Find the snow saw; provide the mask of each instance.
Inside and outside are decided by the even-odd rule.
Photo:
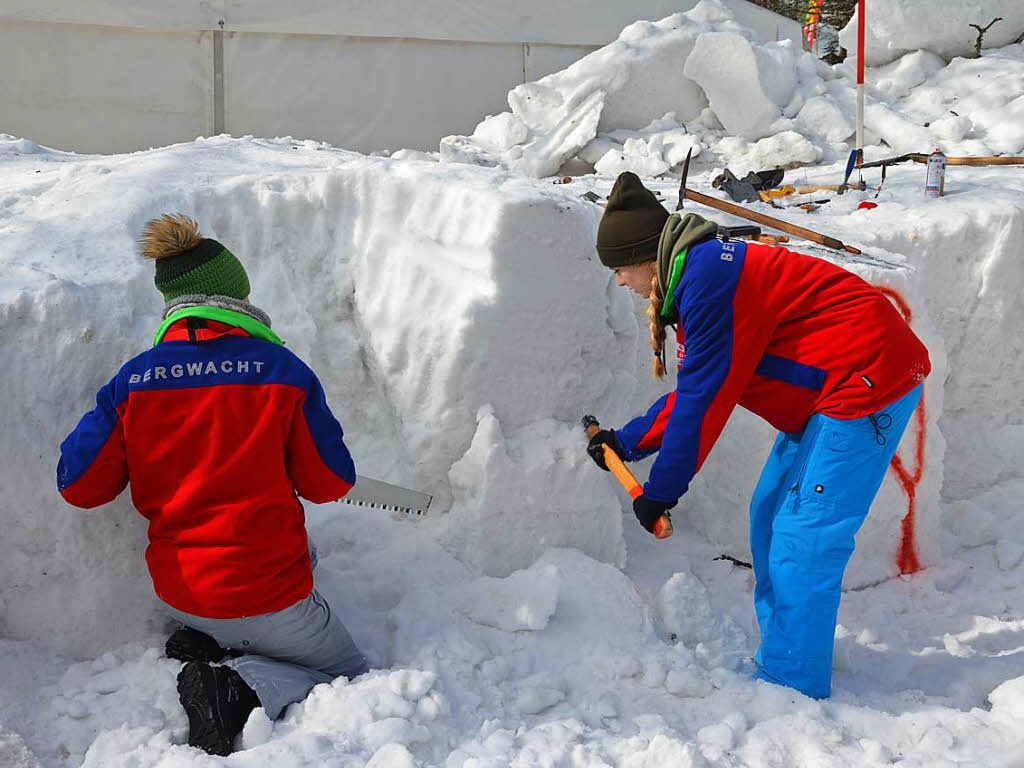
[[[643,487],[610,446],[603,445],[605,464],[629,495],[634,499],[643,494]],[[671,537],[674,531],[670,518],[666,515],[662,515],[654,524],[654,535],[659,539],[665,539]],[[600,429],[599,423],[595,417],[588,414],[583,417],[581,421],[588,439],[592,438]]]
[[[373,479],[357,475],[355,486],[339,501],[349,504],[403,513],[412,516],[422,516],[426,514],[432,500],[432,495]]]

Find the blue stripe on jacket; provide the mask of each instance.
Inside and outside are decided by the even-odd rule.
[[[327,405],[322,386],[312,370],[299,358],[283,346],[250,337],[227,336],[203,342],[173,341],[163,342],[127,362],[113,379],[97,394],[97,408],[87,414],[62,444],[57,476],[59,489],[64,490],[83,476],[95,460],[117,423],[116,407],[127,399],[130,392],[212,387],[227,385],[285,385],[298,387],[306,392],[303,410],[313,441],[322,460],[329,469],[351,485],[355,483],[354,461],[342,440],[343,431]]]
[[[774,355],[765,354],[760,361],[754,373],[762,376],[812,390],[819,391],[823,388],[828,372],[819,368]]]

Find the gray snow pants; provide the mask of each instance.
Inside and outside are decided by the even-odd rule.
[[[210,619],[181,612],[168,605],[169,613],[184,625],[210,635],[222,646],[244,652],[243,656],[223,661],[221,665],[235,669],[258,696],[267,716],[272,720],[277,719],[288,704],[303,700],[315,684],[330,682],[340,676],[352,678],[368,671],[368,663],[353,641],[348,631],[322,595],[314,588],[309,596],[280,611],[236,619]]]

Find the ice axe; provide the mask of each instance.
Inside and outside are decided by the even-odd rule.
[[[644,493],[642,486],[610,446],[604,445],[604,456],[606,465],[619,482],[634,500]],[[671,537],[674,530],[670,518],[666,515],[661,515],[654,525],[654,535],[659,539],[665,539]],[[589,414],[584,416],[581,421],[588,439],[592,438],[600,429],[599,423],[595,417]]]
[[[689,199],[724,212],[731,214],[827,247],[853,254],[862,254],[858,248],[846,245],[839,240],[787,222],[750,210],[736,204],[696,192],[686,187],[689,164],[692,150],[687,155],[683,168],[680,184],[677,211],[682,209],[684,200]]]

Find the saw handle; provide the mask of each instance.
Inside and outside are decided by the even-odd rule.
[[[643,494],[643,487],[611,447],[603,444],[604,456],[607,467],[634,500]],[[670,518],[666,515],[662,515],[654,524],[654,535],[659,539],[665,539],[671,537],[674,531]],[[592,415],[585,415],[582,421],[588,440],[600,431],[600,425]]]

